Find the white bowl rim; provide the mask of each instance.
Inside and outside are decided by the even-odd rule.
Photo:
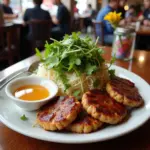
[[[49,79],[41,78],[43,77],[33,76],[28,76],[24,77],[20,77],[13,80],[8,83],[5,88],[5,92],[7,95],[9,97],[13,100],[18,102],[25,103],[39,103],[51,100],[52,99],[57,95],[58,91],[58,87],[56,83]],[[22,100],[18,98],[17,98],[14,96],[13,95],[8,89],[11,85],[19,80],[24,80],[33,79],[31,78],[41,79],[47,82],[49,82],[49,84],[50,84],[56,88],[56,93],[52,94],[51,94],[46,98],[39,100],[30,101],[26,100]],[[49,88],[48,91],[50,92]],[[44,86],[43,84],[42,86]]]

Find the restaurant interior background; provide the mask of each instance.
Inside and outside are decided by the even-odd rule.
[[[22,13],[28,8],[32,8],[34,6],[32,0],[11,0],[10,6],[11,6],[14,12],[14,13],[18,13],[22,12]],[[85,9],[86,8],[86,4],[91,4],[93,9],[97,10],[97,11],[102,7],[103,7],[108,3],[107,0],[75,0],[79,5],[79,9],[80,7],[81,11]],[[71,6],[74,4],[73,0],[62,0],[62,1],[67,7],[70,11],[71,11],[73,7]],[[53,0],[44,0],[43,3],[43,8],[52,8],[55,6],[53,6],[51,1]],[[143,1],[144,0],[130,0],[127,2],[127,6],[133,4],[140,5],[138,4],[142,5]],[[3,1],[1,0],[0,0],[1,3]]]
[[[97,22],[101,25],[100,29],[104,31],[103,25],[104,17],[99,22],[95,19],[102,10],[107,7],[108,0],[61,0],[64,5],[68,8],[71,19],[68,21],[70,32],[81,32],[81,38],[76,33],[71,36],[67,36],[64,41],[57,41],[51,45],[52,39],[50,42],[53,21],[52,17],[56,18],[59,7],[52,4],[52,0],[43,0],[42,8],[50,12],[43,11],[39,6],[35,6],[36,12],[44,12],[48,15],[47,20],[29,20],[29,25],[23,17],[27,9],[34,7],[32,0],[11,0],[10,6],[16,16],[14,19],[5,17],[0,4],[0,150],[83,150],[150,150],[150,26],[144,24],[144,20],[131,22],[132,29],[127,31],[126,24],[121,27],[123,34],[119,34],[111,25],[106,22],[112,29],[112,43],[107,45],[104,40],[104,35],[100,34],[98,39],[95,33],[95,25]],[[35,92],[35,97],[38,97],[33,101],[27,101],[17,97],[15,93],[21,94],[23,93],[27,94],[33,91],[32,86],[39,87],[40,85],[49,92],[45,100],[37,100],[39,95],[46,95],[42,93]],[[132,4],[136,6],[137,14],[142,11],[142,16],[144,13],[143,0],[128,0],[122,9],[127,11]],[[88,18],[86,12],[88,4],[92,5],[93,14],[90,18],[92,24],[86,28],[83,22]],[[34,32],[35,38],[28,43],[26,37],[31,26],[34,30],[30,30]],[[47,105],[38,111],[30,111],[44,104],[48,101]],[[119,18],[118,25],[121,21],[120,16],[118,17],[119,13],[109,12],[116,15],[109,18]],[[34,49],[41,44],[43,47],[37,48],[41,51],[45,50],[43,57],[40,52]],[[59,90],[58,95],[53,100],[53,94],[56,91],[54,87]],[[145,42],[140,47],[136,47],[140,42]],[[150,24],[150,2],[149,4],[149,22]],[[41,38],[43,34],[46,35],[46,40]],[[117,5],[117,0],[111,0]],[[44,47],[47,39],[49,43]],[[23,80],[17,79],[24,76]],[[28,87],[26,91],[22,90],[26,87]],[[85,37],[87,34],[91,39]],[[103,92],[98,90],[103,88]],[[48,130],[56,130],[54,131],[46,131]],[[3,0],[0,0],[1,5]],[[28,17],[33,16],[29,14]]]
[[[95,18],[99,10],[103,7],[107,5],[108,1],[109,0],[62,0],[62,2],[68,9],[71,15],[71,20],[74,21],[75,15],[74,9],[75,5],[75,3],[78,10],[79,10],[78,12],[80,15],[80,20],[77,24],[73,22],[73,24],[71,30],[72,31],[79,31],[83,34],[80,35],[84,37],[87,34],[92,37],[94,41],[95,39],[93,26],[89,28],[88,29],[86,33],[83,26],[83,23],[84,13],[87,8],[87,5],[90,4],[92,5],[92,8],[95,12],[95,16],[94,16]],[[10,6],[15,14],[18,14],[18,20],[19,18],[22,20],[24,14],[27,8],[33,8],[34,6],[33,1],[31,0],[11,0],[10,5]],[[57,6],[52,4],[52,0],[43,0],[42,9],[49,11],[51,16],[56,15],[57,11]],[[137,6],[137,10],[138,8],[142,8],[143,0],[128,0],[124,8],[126,11],[130,8],[128,7],[133,4]],[[0,65],[0,70],[4,69],[4,68],[8,67],[7,61],[4,65]],[[1,0],[0,0],[1,3],[3,1]],[[24,59],[23,57],[21,60]],[[19,48],[22,49],[22,48],[23,47]],[[17,60],[16,61],[17,63]]]

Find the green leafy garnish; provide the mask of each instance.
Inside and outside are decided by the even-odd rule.
[[[36,49],[36,53],[40,58],[43,63],[47,69],[52,69],[55,71],[56,75],[55,79],[56,81],[58,80],[62,82],[66,90],[70,88],[69,81],[68,76],[67,78],[66,73],[75,73],[80,79],[80,83],[82,91],[80,92],[83,92],[83,83],[81,75],[89,76],[92,75],[101,69],[102,65],[105,61],[102,56],[103,52],[103,50],[97,46],[97,41],[93,42],[91,38],[88,37],[88,36],[84,38],[80,38],[80,33],[72,33],[72,35],[66,35],[62,41],[57,41],[53,39],[52,38],[53,42],[52,44],[45,43],[45,51],[44,55],[41,55],[39,50]]]
[[[25,114],[21,116],[20,119],[24,121],[28,120],[28,119],[25,115]]]
[[[36,51],[36,55],[41,59],[39,60],[42,60],[42,56],[43,57],[40,51],[36,48],[35,51]]]
[[[115,55],[111,58],[110,63],[110,67],[109,65],[108,70],[112,65],[113,64],[115,63],[116,59],[116,55]]]
[[[68,82],[68,79],[64,73],[60,73],[60,71],[59,70],[55,70],[56,72],[56,80],[61,80],[62,81],[64,85],[65,91],[71,86]]]
[[[73,96],[78,97],[81,92],[82,91],[78,90],[74,92],[73,95]]]
[[[92,65],[89,63],[87,63],[85,70],[87,74],[87,75],[91,75],[92,74],[98,69],[96,65]]]
[[[109,74],[110,78],[113,78],[115,75],[115,71],[116,70],[113,69],[109,70]]]
[[[115,70],[113,69],[109,69],[112,65],[113,64],[115,63],[116,59],[116,55],[115,55],[111,58],[110,65],[108,68],[109,77],[112,78],[115,76]]]
[[[111,58],[113,59],[111,59],[110,64],[114,64],[116,60],[116,57],[115,56]]]

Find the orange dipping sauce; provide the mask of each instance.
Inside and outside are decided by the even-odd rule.
[[[18,98],[22,100],[30,101],[34,101],[43,99],[47,98],[50,94],[48,90],[44,87],[40,85],[25,85],[20,87],[14,92],[13,96],[14,95],[17,99]]]

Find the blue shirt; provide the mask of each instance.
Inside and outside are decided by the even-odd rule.
[[[103,22],[104,26],[104,35],[113,34],[114,29],[113,28],[109,22],[105,20],[104,21],[104,17],[110,12],[113,12],[114,11],[108,4],[107,6],[100,10],[97,16],[96,21],[100,21]],[[97,24],[96,29],[96,34],[98,35],[102,34],[100,32],[100,28]]]

